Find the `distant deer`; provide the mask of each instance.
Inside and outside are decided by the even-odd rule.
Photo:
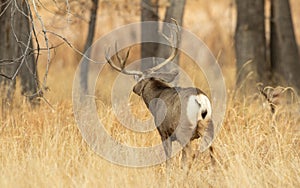
[[[212,153],[212,147],[210,146],[214,136],[214,126],[212,120],[212,111],[211,104],[206,94],[197,88],[190,87],[186,88],[178,87],[171,87],[168,83],[172,82],[178,74],[178,71],[174,70],[167,73],[156,72],[161,68],[172,61],[178,53],[178,50],[173,43],[174,39],[172,33],[170,38],[163,35],[165,39],[169,42],[172,50],[171,55],[164,61],[158,65],[144,71],[128,70],[125,69],[125,65],[129,55],[130,49],[128,50],[124,59],[119,55],[116,48],[116,58],[118,59],[119,67],[110,59],[107,49],[105,57],[107,61],[113,69],[127,75],[134,75],[137,81],[137,82],[133,89],[133,92],[142,97],[143,100],[147,107],[153,115],[156,127],[161,137],[167,159],[171,158],[172,148],[172,141],[177,141],[182,145],[183,149],[182,158],[183,164],[186,163],[188,152],[189,142],[200,137],[203,139],[199,150],[203,151],[209,148]],[[179,40],[177,27],[176,36],[177,45]],[[164,103],[165,107],[162,106],[161,99]]]

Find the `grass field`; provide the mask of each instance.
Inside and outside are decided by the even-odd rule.
[[[0,187],[58,187],[63,186],[88,187],[92,186],[105,187],[158,187],[165,186],[168,177],[173,187],[201,186],[226,187],[283,187],[298,187],[300,183],[300,130],[299,125],[300,118],[297,104],[279,107],[277,112],[274,116],[264,105],[265,101],[262,97],[250,98],[243,103],[237,103],[229,97],[226,116],[223,127],[214,143],[216,162],[214,166],[209,162],[207,153],[203,153],[194,163],[188,176],[180,169],[180,154],[172,159],[173,169],[170,175],[166,176],[165,168],[163,164],[146,168],[133,168],[114,165],[99,156],[91,150],[83,140],[73,116],[71,96],[71,87],[72,77],[66,77],[66,72],[71,74],[73,69],[56,72],[56,76],[49,76],[49,83],[57,83],[47,95],[52,108],[42,101],[42,105],[34,109],[28,108],[22,100],[16,100],[15,107],[8,118],[1,120],[0,139]],[[159,135],[155,131],[143,136],[126,131],[114,120],[114,116],[104,108],[99,108],[99,113],[105,111],[109,124],[107,125],[115,139],[129,143],[139,143],[139,145],[152,145],[148,142],[159,142]],[[60,99],[56,98],[56,93],[60,93]],[[59,78],[66,82],[57,82]],[[144,116],[148,115],[145,110]]]
[[[143,168],[133,168],[116,165],[107,161],[95,153],[84,141],[75,122],[72,106],[72,85],[76,64],[79,61],[73,50],[64,45],[57,49],[53,58],[53,64],[50,70],[48,84],[50,90],[44,94],[48,102],[41,100],[41,106],[31,109],[16,91],[12,112],[5,118],[0,116],[0,187],[165,187],[168,179],[172,187],[296,187],[300,187],[300,116],[299,101],[295,95],[282,95],[282,102],[272,115],[266,100],[258,94],[237,101],[233,92],[235,73],[232,35],[234,23],[234,16],[230,17],[231,8],[227,5],[232,1],[213,1],[221,6],[209,4],[202,0],[188,2],[185,21],[185,27],[200,36],[208,45],[216,56],[221,51],[220,63],[228,89],[227,102],[227,110],[222,129],[213,144],[216,162],[213,166],[210,162],[208,152],[203,153],[195,160],[188,176],[180,167],[180,154],[175,156],[172,160],[172,172],[166,175],[165,164]],[[155,131],[145,134],[136,134],[123,127],[116,119],[110,107],[101,101],[97,100],[98,113],[104,117],[105,126],[112,137],[121,142],[136,146],[149,146],[160,142],[159,134]],[[114,6],[109,7],[109,1],[103,1],[100,22],[108,23],[96,32],[98,37],[118,26],[133,21],[138,21],[139,15],[133,11],[126,12],[121,5],[127,4],[116,1],[125,13],[109,16]],[[68,35],[74,29],[74,35],[68,37],[73,44],[83,47],[84,37],[79,37],[82,31],[77,28],[87,26],[82,23],[65,29],[63,34]],[[150,116],[142,102],[133,96],[134,104],[130,110],[142,119],[146,119]],[[295,19],[296,33],[299,40],[299,19]],[[198,19],[204,15],[203,23],[212,20],[210,25],[198,23]],[[297,6],[293,6],[294,14],[300,12]],[[40,65],[39,69],[42,76],[44,69],[44,65]],[[197,85],[201,86],[202,82],[193,77]],[[40,58],[41,63],[46,58],[44,53]],[[220,6],[228,7],[224,11],[220,11]],[[112,76],[110,75],[106,80],[109,85]],[[139,6],[138,1],[134,1],[135,6]],[[102,95],[98,93],[100,98],[108,95]],[[198,10],[199,16],[194,16]],[[6,113],[0,109],[0,114]],[[194,143],[195,150],[198,143]]]

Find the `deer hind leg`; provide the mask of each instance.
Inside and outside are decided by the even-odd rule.
[[[184,148],[183,146],[182,155],[181,164],[181,168],[187,173],[188,173],[195,158],[195,154],[192,149],[190,143],[188,143]]]
[[[209,148],[209,153],[211,161],[211,164],[214,165],[215,165],[215,161],[216,163],[214,156],[213,157],[214,153],[213,148],[211,145]]]
[[[213,147],[211,146],[207,149],[210,149],[208,151],[209,153],[210,161],[212,165],[215,165],[216,160],[215,160]],[[200,157],[198,156],[201,155],[201,152],[198,150],[197,150],[195,155],[195,159],[196,158]]]

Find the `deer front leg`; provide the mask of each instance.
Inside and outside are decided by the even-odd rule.
[[[162,141],[166,157],[166,179],[167,187],[170,187],[170,183],[171,167],[172,167],[171,164],[170,157],[171,159],[172,149],[172,142],[170,138],[163,139],[165,138],[163,137],[162,136]]]
[[[166,162],[168,167],[168,162],[171,157],[172,150],[172,146],[171,139],[169,138],[165,139],[162,140],[165,153],[166,157]]]

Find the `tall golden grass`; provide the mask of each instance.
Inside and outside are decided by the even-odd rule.
[[[194,161],[189,176],[180,169],[180,154],[175,156],[172,160],[173,167],[170,175],[166,175],[164,164],[145,168],[132,168],[115,165],[98,156],[84,141],[77,127],[72,111],[71,88],[72,78],[68,76],[75,69],[64,69],[49,77],[49,84],[54,86],[51,92],[45,96],[53,106],[48,106],[43,100],[40,107],[30,108],[19,97],[15,101],[15,108],[10,112],[11,116],[1,120],[0,133],[0,159],[1,165],[0,172],[0,187],[67,187],[71,186],[88,187],[94,186],[101,187],[157,187],[166,186],[168,178],[174,187],[198,187],[202,186],[225,187],[298,187],[300,183],[300,120],[298,103],[282,105],[274,116],[270,111],[263,97],[250,97],[241,102],[236,102],[230,93],[223,127],[214,143],[216,164],[212,165],[209,161],[208,154],[204,153]],[[141,135],[129,131],[119,124],[111,110],[101,102],[98,102],[98,110],[100,115],[105,113],[106,128],[115,139],[121,142],[137,146],[149,146],[160,142],[160,137],[156,131]],[[132,111],[140,116],[150,116],[141,101],[132,107]]]
[[[228,95],[227,110],[222,129],[213,144],[216,161],[215,165],[210,164],[207,152],[200,155],[193,163],[189,175],[186,175],[180,167],[180,154],[175,156],[172,160],[172,171],[167,176],[164,164],[143,168],[131,168],[112,164],[96,154],[84,141],[75,122],[72,106],[72,83],[75,70],[75,64],[77,60],[72,50],[61,47],[57,49],[49,75],[48,85],[51,90],[44,94],[50,105],[42,99],[40,107],[29,108],[23,97],[16,94],[14,102],[14,107],[7,117],[0,120],[0,187],[165,187],[168,179],[172,187],[300,187],[300,123],[299,102],[284,103],[278,107],[276,113],[272,114],[268,107],[267,101],[260,95],[251,96],[242,100],[236,101],[230,88]],[[232,37],[231,18],[226,19],[224,24],[222,20],[223,12],[214,9],[213,3],[218,4],[226,9],[231,1],[215,1],[207,6],[207,1],[188,1],[185,21],[187,28],[199,35],[204,30],[207,19],[201,24],[195,24],[198,17],[194,17],[197,5],[206,14],[211,13],[207,16],[213,20],[211,35],[204,35],[204,39],[209,45],[215,54],[222,50],[221,66],[225,75],[226,83],[231,89],[234,84],[234,58]],[[97,101],[99,115],[105,114],[104,122],[109,133],[118,141],[137,146],[148,146],[160,142],[159,134],[155,131],[143,135],[133,133],[122,126],[116,119],[109,106],[101,101]],[[100,28],[96,35],[100,36],[114,27],[139,19],[135,11],[126,12],[113,18],[109,13],[110,1],[104,1],[100,8],[104,8],[99,20],[108,24]],[[136,102],[132,107],[132,112],[142,119],[150,116],[145,107],[139,99],[131,99]],[[82,38],[71,36],[79,40],[79,46],[84,46]],[[203,83],[195,78],[196,86]],[[124,11],[122,2],[119,9]],[[225,24],[226,32],[221,32]],[[108,96],[99,94],[102,98]],[[111,74],[107,79],[113,78]],[[39,70],[44,70],[42,65]],[[295,5],[293,9],[298,9]],[[127,17],[124,21],[122,17]]]

